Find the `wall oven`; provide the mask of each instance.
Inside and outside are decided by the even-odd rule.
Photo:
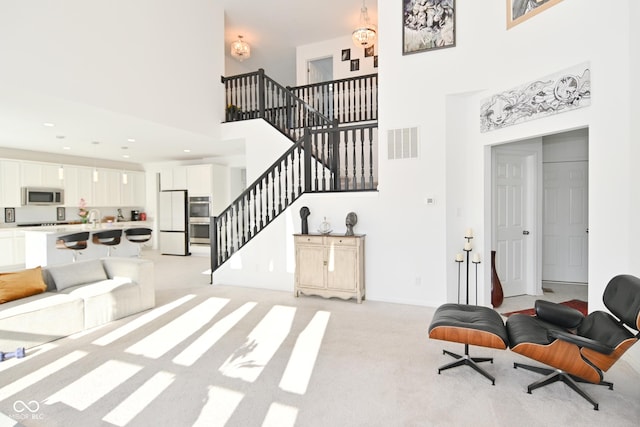
[[[210,219],[211,201],[209,196],[195,196],[193,197],[189,197],[189,212],[190,244],[210,244]]]

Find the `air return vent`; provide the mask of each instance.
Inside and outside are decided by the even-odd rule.
[[[418,158],[418,135],[417,127],[411,127],[413,128],[393,129],[388,131],[388,159],[391,160],[395,159]]]

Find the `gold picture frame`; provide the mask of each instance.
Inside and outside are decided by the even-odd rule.
[[[506,0],[507,30],[525,21],[562,1],[563,0]]]

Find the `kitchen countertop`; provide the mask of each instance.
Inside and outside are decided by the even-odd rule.
[[[122,222],[105,222],[94,225],[92,224],[64,224],[45,226],[23,227],[16,227],[15,229],[20,231],[41,233],[50,234],[57,234],[70,232],[87,231],[95,231],[120,228],[125,229],[142,227],[153,228],[153,225],[151,221],[126,221]]]

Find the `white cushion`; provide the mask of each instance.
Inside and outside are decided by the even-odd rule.
[[[108,279],[107,275],[103,266],[101,260],[97,259],[56,266],[47,267],[46,269],[55,283],[56,289],[60,291],[67,288],[79,285],[96,282]]]

